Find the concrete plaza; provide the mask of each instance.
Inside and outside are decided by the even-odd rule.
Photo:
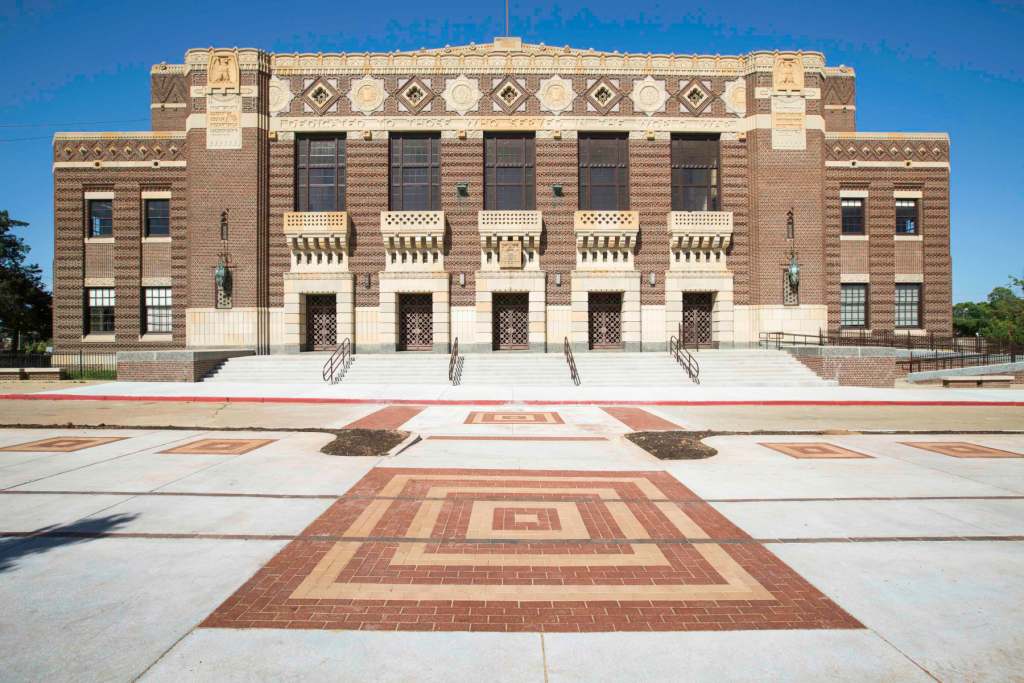
[[[0,646],[7,680],[238,680],[294,678],[332,680],[822,680],[1016,680],[1024,666],[1024,437],[1016,434],[723,435],[709,439],[719,455],[700,461],[658,461],[621,437],[646,421],[685,422],[675,409],[648,407],[630,414],[599,407],[433,406],[399,414],[378,406],[335,407],[339,424],[362,420],[417,432],[424,438],[393,458],[355,458],[323,455],[328,433],[190,429],[0,429]],[[357,558],[381,558],[354,573],[317,559],[350,547]],[[437,565],[448,579],[408,578],[399,564]],[[533,574],[508,573],[525,561],[508,553],[530,553]],[[608,568],[635,558],[658,567]],[[396,599],[359,599],[383,591]]]

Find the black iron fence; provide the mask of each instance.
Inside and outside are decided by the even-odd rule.
[[[762,347],[779,349],[800,346],[850,346],[879,347],[905,350],[909,352],[897,361],[898,365],[906,367],[908,372],[914,372],[1017,362],[1024,359],[1024,345],[1010,341],[987,338],[978,336],[962,337],[894,332],[859,332],[849,331],[838,334],[821,331],[816,335],[775,332],[759,334],[759,343]]]
[[[85,350],[63,352],[39,353],[0,352],[0,368],[63,368],[67,377],[75,379],[116,379],[116,352],[96,352]]]

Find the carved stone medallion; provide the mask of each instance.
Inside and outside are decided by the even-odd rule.
[[[572,81],[558,76],[540,80],[540,86],[537,96],[540,102],[540,109],[556,115],[572,109],[576,94],[572,86]]]
[[[210,53],[207,69],[207,84],[208,88],[227,89],[238,89],[240,82],[238,61],[235,52],[231,50],[216,50]]]
[[[447,79],[445,89],[442,95],[448,109],[457,113],[463,115],[476,108],[478,103],[482,96],[477,79],[468,79],[464,74],[454,79]]]
[[[740,116],[746,116],[746,83],[744,78],[740,78],[727,83],[722,97],[723,101],[728,112]]]
[[[386,101],[387,95],[383,79],[366,76],[351,81],[351,87],[347,95],[353,110],[366,115],[372,114],[383,109]]]
[[[634,86],[630,96],[633,102],[635,111],[640,112],[650,116],[657,112],[665,111],[665,106],[669,96],[666,90],[664,81],[657,80],[648,75],[645,79],[634,81]]]
[[[268,107],[271,115],[276,115],[280,113],[288,111],[293,97],[290,87],[290,81],[286,79],[282,79],[275,76],[270,79],[269,84]]]
[[[773,72],[773,89],[777,92],[801,92],[804,88],[804,69],[802,61],[799,55],[791,54],[780,54],[775,57]]]

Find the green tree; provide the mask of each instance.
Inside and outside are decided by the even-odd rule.
[[[10,337],[17,350],[26,342],[50,339],[52,332],[52,296],[43,285],[40,267],[25,262],[30,248],[23,239],[14,234],[14,228],[25,227],[28,223],[10,218],[7,211],[0,211],[0,336]]]
[[[1009,285],[994,288],[985,302],[964,302],[956,304],[953,309],[954,327],[957,334],[973,336],[977,334],[986,338],[1024,343],[1024,299],[1016,293],[1015,289],[1024,292],[1024,280],[1011,276]]]

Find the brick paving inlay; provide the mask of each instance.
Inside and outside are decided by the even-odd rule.
[[[423,411],[426,406],[414,406],[392,405],[378,410],[355,421],[346,425],[344,429],[372,429],[395,430],[399,429],[408,421]]]
[[[641,408],[618,406],[612,407],[603,407],[602,410],[634,431],[674,431],[684,429],[679,425],[669,421]]]
[[[203,439],[165,450],[159,452],[162,454],[225,455],[241,455],[276,441],[276,439],[224,439],[213,438],[209,439]]]
[[[377,468],[370,472],[202,622],[204,627],[496,631],[617,631],[863,628],[859,623],[781,561],[666,472],[644,472]]]
[[[130,437],[54,437],[0,448],[0,452],[46,452],[67,453],[82,450],[123,440]]]
[[[790,443],[776,443],[758,442],[762,446],[783,453],[793,458],[804,459],[871,459],[872,456],[825,442],[815,443],[802,442]]]
[[[464,423],[467,424],[538,425],[563,424],[563,420],[557,412],[481,412],[475,411],[470,413]]]
[[[967,442],[900,442],[904,445],[957,458],[1024,458],[1024,454],[1001,450]]]

